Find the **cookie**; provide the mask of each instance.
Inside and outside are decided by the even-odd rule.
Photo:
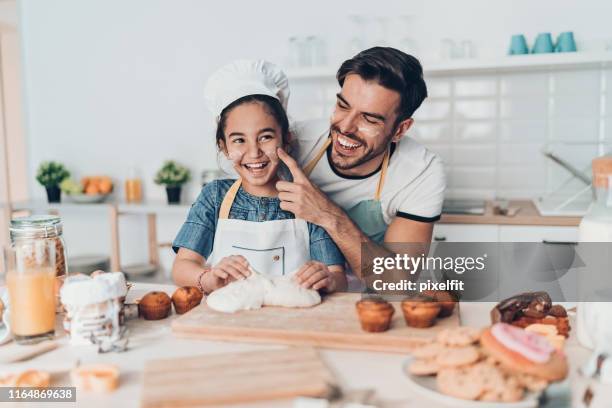
[[[539,392],[543,390],[547,387],[549,383],[545,380],[531,375],[525,374],[519,374],[514,376],[520,385],[526,388],[530,391]]]
[[[524,388],[515,384],[512,382],[506,382],[505,386],[501,388],[498,388],[485,391],[479,398],[480,401],[495,402],[515,402],[519,401],[523,398],[524,394]]]
[[[473,346],[465,346],[467,347],[447,348],[441,351],[437,356],[435,362],[441,367],[454,367],[463,366],[474,363],[479,360],[480,354],[477,348]]]
[[[430,359],[434,358],[441,352],[446,348],[438,342],[433,342],[421,347],[415,349],[412,353],[413,356],[419,359]]]
[[[483,379],[473,374],[469,367],[459,367],[457,368],[447,368],[441,369],[438,373],[436,381],[437,387],[440,392],[458,398],[470,400],[477,400],[486,390]]]
[[[505,385],[505,374],[498,366],[487,361],[482,361],[469,367],[469,371],[474,375],[479,377],[483,379],[486,389],[491,390],[501,388]]]
[[[434,359],[415,359],[410,365],[409,370],[410,374],[421,376],[435,375],[439,371],[440,367]]]
[[[480,336],[480,330],[474,328],[468,327],[459,327],[453,328],[445,329],[439,332],[437,336],[437,341],[443,345],[454,347],[461,347],[468,346],[477,342]]]
[[[501,402],[515,402],[519,401],[523,398],[524,394],[524,387],[520,385],[516,378],[512,377],[508,377],[505,385],[501,393]]]
[[[486,362],[481,362],[470,367],[469,369],[475,377],[481,378],[484,383],[485,390],[478,400],[493,402],[514,402],[520,400],[523,395],[523,388],[516,379],[507,375],[496,365]]]

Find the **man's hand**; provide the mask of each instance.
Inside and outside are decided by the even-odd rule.
[[[279,192],[280,206],[283,210],[291,212],[297,217],[325,228],[336,218],[340,209],[323,193],[312,183],[304,173],[295,160],[280,147],[277,151],[279,157],[287,166],[293,177],[293,182],[285,181],[281,181],[277,182],[276,187]]]
[[[302,286],[302,287],[317,290],[324,288],[331,292],[335,290],[335,281],[328,267],[324,263],[316,261],[308,261],[297,271],[294,278],[296,282]]]

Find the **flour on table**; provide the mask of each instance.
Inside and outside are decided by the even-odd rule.
[[[267,279],[258,274],[252,272],[246,279],[235,281],[223,287],[212,292],[206,299],[208,306],[213,309],[222,312],[231,313],[242,310],[258,309],[262,307],[267,287],[270,283]]]
[[[317,290],[307,289],[299,285],[293,280],[291,276],[281,276],[273,279],[272,281],[273,285],[265,292],[264,299],[264,305],[271,306],[298,307],[310,307],[318,304],[321,302],[321,298]]]
[[[222,312],[231,313],[241,310],[259,309],[263,306],[304,307],[310,307],[318,304],[322,301],[319,293],[315,290],[303,288],[299,285],[289,276],[276,277],[271,279],[251,270],[251,274],[246,279],[232,282],[226,286],[215,291],[208,296],[206,300],[209,307],[214,310]]]

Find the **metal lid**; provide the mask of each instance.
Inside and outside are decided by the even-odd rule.
[[[45,214],[43,215],[33,215],[25,217],[19,217],[12,220],[11,219],[10,232],[11,239],[20,238],[48,238],[60,236],[62,233],[62,225],[61,218],[58,216]]]

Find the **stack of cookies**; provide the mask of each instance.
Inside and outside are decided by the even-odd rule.
[[[464,327],[442,330],[433,342],[413,351],[414,359],[409,368],[410,375],[427,376],[435,375],[438,390],[447,395],[462,399],[495,402],[516,402],[522,399],[526,391],[542,391],[550,382],[562,380],[567,374],[567,362],[562,353],[557,351],[541,336],[510,325],[500,323],[482,331],[474,328]]]

